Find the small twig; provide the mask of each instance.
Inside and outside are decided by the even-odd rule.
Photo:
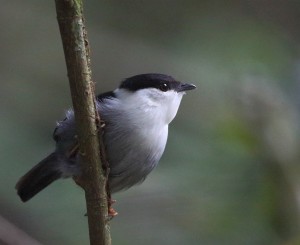
[[[110,230],[108,219],[108,205],[106,189],[107,176],[102,168],[101,159],[106,163],[102,138],[101,128],[97,127],[97,122],[101,120],[95,106],[94,84],[91,78],[91,71],[88,40],[83,17],[83,5],[81,0],[55,0],[56,4],[57,17],[63,44],[68,73],[76,124],[76,128],[78,136],[79,152],[84,152],[84,154],[79,154],[82,168],[82,175],[75,181],[81,185],[85,191],[90,240],[90,244],[95,245],[111,245]],[[100,136],[100,143],[98,138]]]

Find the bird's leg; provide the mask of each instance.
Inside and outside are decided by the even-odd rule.
[[[100,120],[99,124],[101,128],[104,128],[106,125],[104,120]]]
[[[109,197],[108,202],[108,215],[111,219],[112,218],[118,215],[118,211],[117,213],[112,207],[112,203],[113,204],[117,201],[115,200],[114,200]]]
[[[117,201],[113,199],[112,199],[110,190],[108,181],[108,177],[107,179],[106,189],[107,193],[108,211],[108,215],[110,218],[111,219],[119,214],[118,213],[118,212],[115,211],[112,207],[112,205]]]
[[[77,141],[70,149],[66,154],[66,156],[68,159],[73,158],[76,156],[79,150],[79,144]],[[77,138],[77,136],[76,134],[74,138]]]

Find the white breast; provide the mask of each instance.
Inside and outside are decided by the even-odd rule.
[[[145,91],[129,92],[123,89],[119,89],[115,91],[117,98],[105,100],[105,102],[98,105],[102,119],[106,122],[104,138],[107,154],[111,169],[110,187],[113,192],[129,187],[144,180],[145,178],[157,164],[163,153],[166,145],[168,133],[168,124],[175,116],[179,106],[182,95],[180,96],[171,96],[171,94],[162,101],[160,94],[152,93]]]

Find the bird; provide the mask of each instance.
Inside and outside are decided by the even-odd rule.
[[[129,188],[144,181],[148,175],[157,165],[165,149],[168,135],[168,126],[175,117],[181,102],[182,98],[186,91],[196,89],[195,85],[178,81],[171,76],[157,73],[150,73],[136,75],[123,80],[117,89],[96,96],[96,107],[105,126],[103,128],[103,140],[106,154],[110,169],[108,177],[108,185],[111,193],[118,192]],[[17,193],[24,203],[29,200],[57,179],[80,176],[81,172],[79,160],[79,151],[73,148],[78,144],[74,115],[74,111],[70,109],[66,113],[65,119],[58,122],[53,133],[53,138],[56,144],[55,150],[20,178],[16,185]]]

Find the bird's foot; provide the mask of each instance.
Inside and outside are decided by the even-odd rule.
[[[108,215],[110,219],[111,219],[118,215],[118,211],[117,213],[111,206],[108,210]]]
[[[115,211],[112,207],[112,205],[117,201],[115,200],[114,200],[110,198],[109,197],[108,204],[108,215],[110,219],[111,219],[119,214],[118,213],[118,212]]]

